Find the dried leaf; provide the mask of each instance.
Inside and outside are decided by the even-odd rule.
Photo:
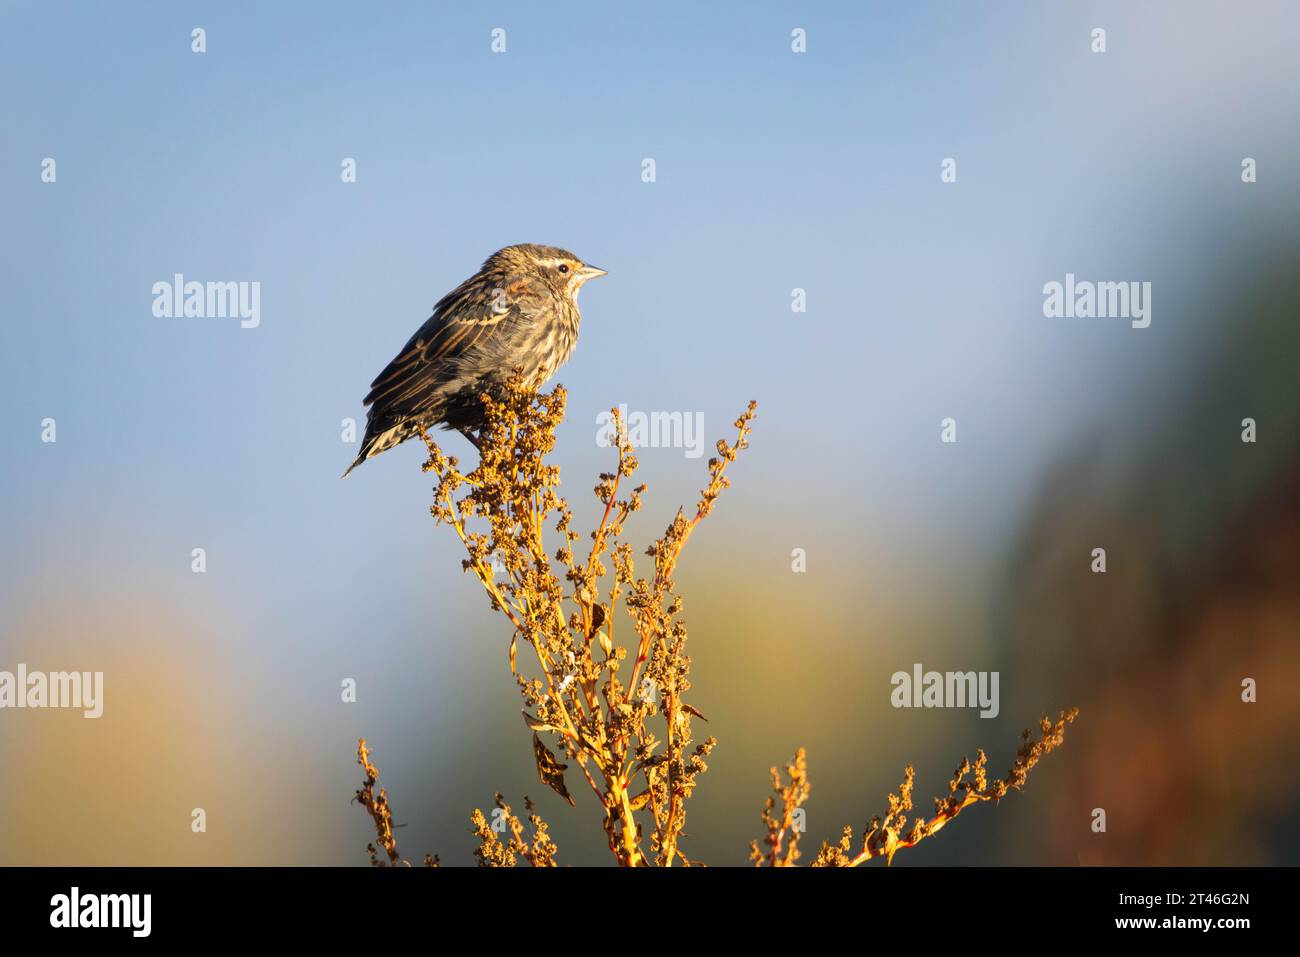
[[[559,728],[531,715],[526,711],[522,711],[523,716],[526,724],[529,729],[535,732],[551,732],[562,733],[562,729]]]
[[[576,803],[566,787],[563,773],[567,768],[567,764],[561,764],[555,756],[544,745],[535,732],[533,738],[535,757],[541,782],[550,787],[573,807]]]

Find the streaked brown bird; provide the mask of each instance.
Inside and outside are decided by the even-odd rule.
[[[366,460],[434,426],[461,431],[476,447],[483,417],[481,392],[498,390],[518,367],[533,387],[541,387],[572,354],[579,331],[578,293],[586,281],[606,274],[605,270],[584,263],[565,249],[532,244],[507,246],[488,258],[477,273],[437,302],[432,314],[374,381],[364,403],[369,407],[366,432],[358,456],[342,477]]]

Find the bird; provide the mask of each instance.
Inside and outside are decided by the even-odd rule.
[[[437,302],[430,316],[372,383],[364,402],[368,409],[366,431],[357,456],[342,477],[367,460],[434,426],[463,433],[477,448],[484,415],[480,394],[500,389],[518,367],[531,388],[539,388],[569,359],[576,345],[581,320],[577,299],[583,284],[608,272],[586,263],[564,248],[534,244],[517,244],[502,248],[485,259],[480,270]]]

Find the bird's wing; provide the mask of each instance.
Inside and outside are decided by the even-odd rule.
[[[531,280],[520,280],[499,292],[471,279],[439,301],[430,317],[372,383],[364,404],[369,405],[382,401],[396,409],[416,404],[436,386],[446,365],[515,323],[532,321],[536,314],[541,292]]]

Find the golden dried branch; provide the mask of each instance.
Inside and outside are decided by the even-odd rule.
[[[679,508],[662,536],[644,552],[653,560],[653,572],[639,577],[624,526],[642,507],[643,484],[625,491],[638,466],[618,410],[611,410],[618,467],[601,476],[594,490],[602,514],[583,556],[577,553],[570,506],[559,494],[560,469],[547,463],[565,412],[565,389],[537,394],[516,374],[498,396],[483,395],[486,425],[479,435],[479,464],[468,474],[422,430],[428,456],[423,469],[435,475],[432,516],[452,529],[467,552],[461,567],[479,582],[492,608],[512,625],[506,656],[520,693],[540,781],[573,806],[587,789],[596,799],[609,849],[620,866],[692,865],[680,848],[689,800],[717,740],[694,740],[693,719],[706,719],[686,698],[691,688],[682,600],[672,580],[685,545],[730,482],[725,470],[746,447],[756,407],[752,402],[735,422],[733,441],[719,440],[693,514]],[[912,768],[883,819],[874,819],[855,854],[851,828],[838,845],[823,844],[815,865],[853,865],[909,847],[937,831],[972,802],[997,799],[1019,786],[1038,759],[1058,745],[1073,711],[1055,724],[1045,721],[1041,740],[1025,744],[1009,775],[990,786],[985,779],[983,751],[973,766],[964,761],[934,817],[903,832],[911,805]],[[480,840],[476,855],[482,866],[512,866],[521,858],[534,866],[554,866],[555,847],[530,801],[527,830],[498,794],[492,822],[477,808],[471,818],[472,831]],[[764,849],[751,843],[751,855],[757,864],[788,867],[796,862],[809,783],[803,750],[786,769],[787,785],[773,768],[773,793],[763,810]],[[385,792],[372,793],[377,776],[361,742],[358,756],[368,776],[357,796],[374,821],[380,845],[392,863],[399,863]],[[628,627],[618,628],[620,604]],[[533,653],[518,657],[521,642]],[[382,864],[372,844],[372,861]]]
[[[987,756],[981,748],[973,765],[964,757],[949,783],[949,795],[935,799],[935,815],[928,820],[919,815],[908,830],[906,812],[912,810],[914,770],[909,764],[898,791],[887,795],[888,809],[883,817],[874,817],[864,830],[856,855],[853,851],[853,829],[847,825],[838,844],[824,842],[812,866],[856,866],[878,856],[890,863],[899,849],[910,848],[938,832],[966,808],[981,801],[999,801],[1012,789],[1021,789],[1034,765],[1063,742],[1066,726],[1076,719],[1078,708],[1061,713],[1056,721],[1040,718],[1040,737],[1031,741],[1031,732],[1025,729],[1015,763],[1004,778],[989,782],[987,778]],[[802,748],[786,771],[791,783],[784,786],[776,769],[772,768],[774,793],[782,799],[785,813],[778,819],[772,814],[776,798],[769,797],[762,816],[768,834],[765,840],[771,850],[767,856],[761,853],[756,842],[751,843],[751,858],[757,863],[778,866],[792,862],[793,842],[785,858],[778,856],[782,832],[789,827],[793,812],[806,800],[809,792]]]
[[[512,623],[508,658],[522,697],[540,780],[573,804],[566,774],[573,766],[601,805],[608,843],[617,862],[626,866],[675,863],[685,819],[685,807],[715,740],[693,741],[690,721],[700,713],[683,699],[690,688],[681,598],[675,594],[672,575],[685,544],[728,483],[724,470],[746,446],[754,404],[736,421],[734,442],[718,441],[718,456],[709,462],[709,480],[690,519],[680,509],[666,531],[646,552],[654,559],[654,575],[637,578],[631,547],[622,540],[626,520],[640,509],[644,485],[621,491],[638,466],[617,410],[613,410],[618,470],[602,475],[594,493],[604,509],[584,557],[577,557],[569,503],[558,495],[559,469],[546,463],[566,407],[563,387],[537,395],[516,375],[498,397],[484,396],[486,419],[478,467],[466,475],[426,432],[421,434],[429,454],[424,469],[436,476],[432,515],[452,528],[467,551],[462,566],[480,582],[492,607]],[[631,649],[614,643],[620,598],[635,634],[636,650],[626,685],[619,672]],[[534,651],[529,676],[517,656],[520,642]],[[546,543],[548,530],[559,536],[554,551]]]
[[[548,826],[537,813],[532,801],[525,796],[525,802],[530,830],[526,841],[524,825],[504,801],[504,797],[498,793],[495,799],[496,810],[491,825],[481,810],[476,807],[471,816],[472,831],[480,839],[480,847],[474,852],[480,867],[514,867],[520,856],[533,867],[555,867],[556,846],[549,837]],[[508,832],[504,841],[497,834]]]
[[[368,844],[367,848],[372,865],[377,867],[392,866],[410,866],[410,862],[400,857],[393,832],[392,814],[385,788],[381,788],[376,796],[374,789],[379,777],[379,772],[369,759],[370,751],[366,744],[366,740],[362,738],[358,742],[357,750],[358,760],[364,771],[363,786],[355,792],[355,798],[365,809],[370,816],[375,827],[378,844],[388,858],[387,862],[381,859],[374,843]],[[439,865],[438,857],[426,854],[424,860],[426,866],[435,867]]]
[[[773,795],[768,797],[761,815],[767,833],[764,839],[767,851],[761,851],[756,841],[750,843],[750,857],[756,866],[793,866],[800,856],[797,847],[802,827],[796,827],[796,819],[800,809],[808,798],[810,789],[807,773],[805,749],[798,748],[793,760],[785,770],[790,783],[784,784],[778,768],[771,768]],[[779,800],[781,811],[776,811]],[[784,839],[788,832],[789,840]]]

